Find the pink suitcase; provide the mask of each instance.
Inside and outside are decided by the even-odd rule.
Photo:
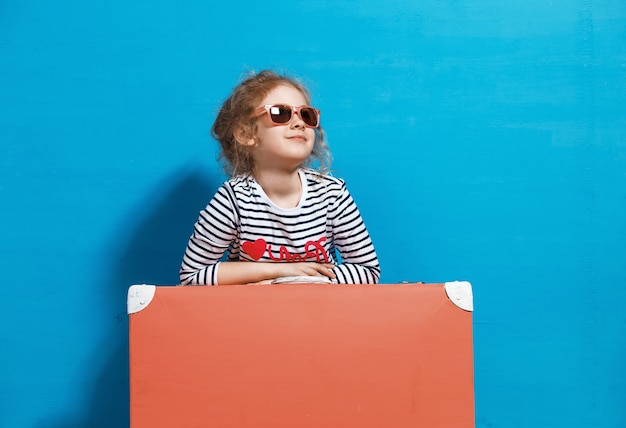
[[[472,336],[472,290],[468,282],[452,282],[443,284],[345,285],[297,284],[190,287],[136,285],[129,288],[128,305],[130,321],[130,399],[132,428],[178,427],[261,427],[276,428],[383,427],[468,428],[474,426],[474,402]]]

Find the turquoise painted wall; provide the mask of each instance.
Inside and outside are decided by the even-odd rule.
[[[209,130],[217,107],[243,73],[270,67],[303,77],[310,85],[334,151],[336,174],[345,178],[362,211],[379,252],[384,282],[470,280],[474,287],[476,309],[474,316],[477,427],[625,427],[626,419],[626,3],[621,0],[516,1],[472,0],[291,2],[273,8],[267,2],[139,1],[3,2],[0,8],[0,273],[0,427],[122,427],[128,422],[127,321],[125,302],[127,287],[134,283],[173,284],[192,223],[222,180]]]

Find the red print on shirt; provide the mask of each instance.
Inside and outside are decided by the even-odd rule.
[[[328,255],[322,244],[326,241],[326,237],[322,237],[316,241],[307,241],[304,246],[303,254],[291,254],[285,246],[280,247],[277,255],[272,253],[271,245],[268,245],[264,239],[260,238],[253,242],[247,241],[242,244],[243,251],[249,255],[253,260],[258,261],[267,250],[269,256],[272,261],[286,261],[290,262],[307,261],[312,261],[328,263],[329,260]]]
[[[261,258],[266,249],[266,241],[262,237],[253,242],[243,242],[242,247],[243,251],[256,261]]]

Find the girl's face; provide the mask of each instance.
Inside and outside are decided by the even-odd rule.
[[[279,125],[272,122],[267,113],[262,113],[257,120],[257,130],[256,139],[248,142],[251,147],[251,153],[254,163],[254,169],[282,169],[288,171],[298,168],[310,155],[315,141],[315,131],[311,128],[306,126],[299,114],[292,114],[292,119],[288,123]],[[295,87],[288,85],[279,85],[266,95],[258,107],[277,104],[293,106],[302,106],[308,104],[305,96]]]

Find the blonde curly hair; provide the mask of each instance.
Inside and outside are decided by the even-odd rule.
[[[309,105],[311,97],[304,85],[296,79],[282,75],[270,70],[264,70],[247,77],[234,89],[229,97],[224,101],[212,127],[211,134],[221,145],[220,160],[226,173],[231,177],[239,175],[251,174],[254,167],[253,160],[250,154],[249,147],[239,143],[235,137],[235,132],[239,132],[247,138],[255,138],[257,131],[257,121],[253,114],[255,110],[269,92],[281,85],[290,85],[302,93]],[[315,131],[315,140],[312,152],[302,166],[314,168],[321,173],[329,171],[331,158],[323,129],[320,125]]]

